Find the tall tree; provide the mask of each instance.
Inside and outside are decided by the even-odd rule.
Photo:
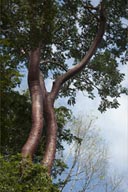
[[[85,192],[85,191],[89,192],[94,191],[113,192],[122,191],[121,189],[123,186],[123,177],[119,177],[121,176],[116,172],[116,176],[112,170],[112,167],[110,170],[109,163],[109,157],[108,152],[107,145],[105,141],[102,137],[100,131],[96,126],[96,117],[89,116],[85,117],[79,116],[78,118],[74,118],[74,120],[69,122],[69,126],[68,124],[67,127],[70,127],[71,133],[75,136],[79,138],[79,140],[73,141],[71,145],[67,147],[68,149],[68,153],[65,148],[65,153],[63,157],[62,157],[64,162],[68,165],[64,172],[59,176],[57,177],[56,182],[59,186],[60,191],[63,192]]]
[[[46,146],[44,155],[42,160],[42,164],[46,165],[50,174],[55,156],[57,135],[57,123],[54,108],[55,99],[59,96],[69,96],[68,104],[75,104],[75,96],[77,90],[88,91],[89,97],[94,98],[94,91],[96,89],[101,98],[101,103],[98,109],[102,112],[111,107],[117,108],[119,105],[117,99],[122,93],[126,93],[126,89],[121,86],[121,83],[124,77],[118,69],[119,63],[117,59],[124,55],[126,48],[126,40],[127,32],[126,28],[122,23],[124,18],[127,18],[126,6],[126,2],[121,0],[113,1],[102,0],[95,8],[90,1],[75,0],[73,1],[68,0],[62,1],[53,0],[23,1],[25,0],[19,1],[14,0],[9,2],[3,1],[2,4],[2,45],[4,48],[18,64],[22,62],[27,64],[28,70],[28,81],[32,102],[32,127],[27,140],[22,149],[22,156],[25,157],[29,156],[32,159],[40,140],[42,134],[44,122],[47,128],[46,131]],[[50,92],[48,92],[44,80],[47,78],[51,78],[53,82],[52,87]],[[68,62],[72,57],[73,63]],[[125,62],[123,58],[121,62]]]

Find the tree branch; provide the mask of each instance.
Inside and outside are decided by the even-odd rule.
[[[67,69],[61,64],[55,60],[53,60],[55,59],[51,60],[48,59],[41,62],[42,63],[52,63],[63,69],[66,73],[67,71]]]
[[[87,9],[90,14],[92,14],[93,17],[97,19],[98,22],[99,20],[99,18],[90,10],[94,10],[97,11],[98,9],[98,7],[88,6],[90,5],[85,5],[83,1],[82,0],[82,4],[85,9]]]
[[[92,57],[96,50],[98,46],[101,42],[103,35],[104,35],[105,27],[106,20],[104,7],[102,1],[99,8],[100,10],[100,16],[99,21],[100,19],[99,29],[95,38],[90,48],[87,53],[81,61],[80,63],[76,64],[73,68],[69,69],[66,73],[61,76],[58,77],[54,83],[52,89],[51,93],[53,100],[55,99],[61,87],[61,86],[63,83],[71,78],[81,71],[89,61],[91,57]]]

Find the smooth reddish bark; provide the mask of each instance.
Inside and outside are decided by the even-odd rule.
[[[50,174],[53,162],[55,158],[56,148],[57,132],[57,123],[54,109],[53,102],[51,98],[51,94],[49,93],[47,93],[44,105],[44,116],[47,130],[46,131],[46,147],[44,155],[42,162],[45,166],[47,166],[49,174]]]
[[[25,157],[29,156],[32,159],[38,145],[40,138],[42,134],[43,124],[43,101],[42,92],[40,84],[39,73],[40,52],[40,48],[35,48],[37,49],[32,50],[30,54],[29,65],[28,80],[29,88],[31,96],[32,102],[32,127],[28,138],[25,144],[22,149],[22,156]]]

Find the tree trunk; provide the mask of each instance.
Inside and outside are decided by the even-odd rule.
[[[44,116],[47,128],[46,126],[46,147],[44,155],[42,162],[42,164],[43,164],[48,168],[48,172],[50,175],[54,159],[55,159],[56,146],[57,134],[57,124],[55,114],[53,103],[53,101],[51,97],[51,94],[49,93],[47,93],[44,105]]]
[[[22,149],[22,156],[25,157],[30,156],[28,157],[32,159],[32,158],[35,152],[39,142],[40,138],[42,134],[43,122],[43,98],[40,84],[39,73],[40,52],[40,48],[35,48],[37,49],[32,50],[30,54],[29,65],[28,80],[29,88],[31,96],[32,102],[32,127],[28,138],[25,144]]]

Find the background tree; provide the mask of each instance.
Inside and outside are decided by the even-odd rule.
[[[32,128],[25,144],[22,149],[22,156],[25,157],[29,156],[32,159],[40,140],[42,134],[44,122],[46,126],[46,146],[43,158],[42,163],[47,166],[50,174],[55,156],[57,136],[57,125],[54,108],[54,102],[56,97],[69,96],[68,104],[74,104],[76,92],[77,90],[86,91],[93,100],[94,96],[94,91],[97,90],[97,92],[101,98],[99,109],[102,112],[111,107],[117,108],[119,105],[117,99],[122,93],[126,93],[126,89],[121,86],[124,75],[120,73],[118,68],[119,64],[117,58],[123,57],[121,62],[124,62],[124,55],[126,51],[126,42],[127,30],[122,22],[122,18],[127,18],[126,5],[126,1],[103,1],[96,7],[89,1],[62,1],[62,2],[53,0],[43,1],[40,0],[36,2],[27,0],[29,1],[16,1],[2,2],[2,38],[1,42],[3,47],[11,56],[18,66],[21,63],[29,63],[28,70],[28,79],[30,92],[32,100]],[[52,78],[53,84],[50,92],[47,91],[44,80],[47,78]],[[69,63],[69,58],[73,58],[73,62]]]
[[[118,175],[119,174],[113,172],[109,167],[109,156],[107,146],[101,135],[100,131],[96,126],[96,118],[91,116],[87,116],[86,118],[79,116],[78,118],[74,118],[74,120],[73,121],[68,123],[67,127],[70,127],[71,133],[75,136],[79,138],[79,142],[74,140],[70,146],[64,147],[66,148],[64,154],[65,155],[61,157],[67,166],[67,168],[59,177],[58,175],[56,180],[55,180],[59,187],[60,191],[64,192],[68,191],[69,192],[85,192],[85,191],[89,192],[93,191],[114,192],[121,192],[122,182],[123,182],[123,178]]]

